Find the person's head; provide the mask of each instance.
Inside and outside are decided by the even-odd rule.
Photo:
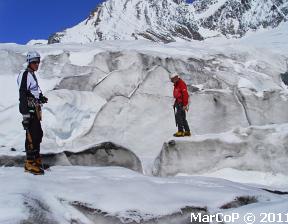
[[[31,51],[27,53],[27,59],[28,67],[34,71],[37,71],[40,63],[40,54],[38,52],[34,51]]]
[[[179,75],[176,73],[172,73],[171,72],[170,77],[171,82],[176,83],[179,79]]]

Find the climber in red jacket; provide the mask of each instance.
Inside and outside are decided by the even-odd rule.
[[[178,137],[191,136],[190,128],[186,119],[186,111],[188,111],[188,106],[189,96],[185,82],[180,78],[178,74],[174,73],[173,72],[170,76],[170,80],[174,83],[174,88],[173,95],[175,99],[174,106],[174,112],[176,107],[176,115],[175,113],[176,124],[178,127],[178,131],[173,136]]]

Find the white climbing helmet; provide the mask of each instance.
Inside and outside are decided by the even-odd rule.
[[[180,76],[176,73],[170,73],[169,78],[171,79],[177,77],[178,77]]]
[[[38,52],[34,51],[31,51],[27,53],[26,62],[27,60],[28,64],[35,61],[39,61],[40,63],[40,54]]]

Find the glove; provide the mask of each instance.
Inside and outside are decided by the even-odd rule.
[[[46,97],[41,93],[40,92],[39,100],[41,104],[44,104],[48,102],[48,98]]]
[[[23,125],[24,130],[28,130],[30,126],[30,114],[24,114],[23,117],[22,125]]]

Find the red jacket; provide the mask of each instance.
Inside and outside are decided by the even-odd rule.
[[[182,103],[184,107],[188,105],[188,101],[189,97],[186,84],[185,83],[182,79],[178,78],[180,79],[174,84],[174,88],[173,95],[175,99],[175,103]]]

